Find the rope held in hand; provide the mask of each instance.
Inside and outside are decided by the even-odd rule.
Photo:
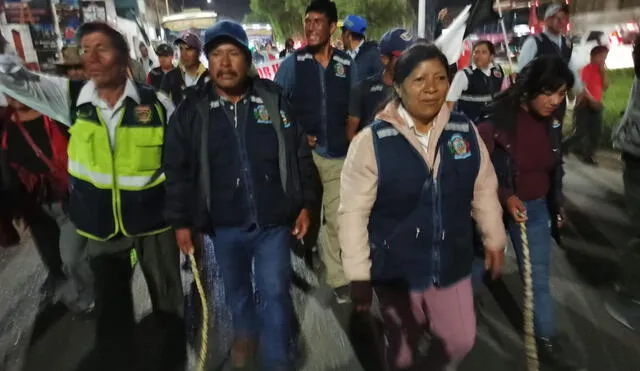
[[[202,309],[201,339],[201,341],[198,364],[196,370],[199,371],[204,371],[206,365],[208,346],[208,331],[209,315],[205,292],[195,258],[192,252],[188,255],[190,262],[191,270],[195,280],[196,288],[200,298]]]
[[[532,272],[532,267],[527,232],[526,222],[521,222],[520,227],[521,239],[523,255],[524,299],[523,318],[524,316],[524,342],[527,361],[527,371],[539,371],[539,366],[536,341],[535,337],[534,316],[534,300]]]

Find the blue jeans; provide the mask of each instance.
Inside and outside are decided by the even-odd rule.
[[[534,300],[534,318],[536,337],[552,338],[555,334],[555,328],[553,306],[553,299],[550,293],[550,258],[552,242],[549,214],[545,199],[538,199],[523,202],[526,208],[528,220],[526,224],[529,249],[532,268],[532,276]],[[523,257],[520,224],[510,221],[507,226],[515,251],[521,274],[523,274]]]
[[[549,215],[545,199],[538,199],[523,202],[527,210],[528,220],[526,224],[532,268],[532,275],[535,311],[534,316],[535,329],[537,337],[552,338],[555,333],[555,325],[553,307],[553,301],[550,291],[549,283],[550,275],[551,233]],[[515,251],[521,275],[523,274],[523,260],[520,224],[509,221],[507,228]],[[478,256],[474,258],[472,265],[472,282],[474,293],[484,284],[483,280],[486,272],[484,266],[484,259]]]
[[[290,366],[288,347],[292,329],[293,307],[290,291],[292,271],[290,256],[290,250],[294,240],[289,227],[275,227],[273,228],[256,228],[250,231],[245,228],[217,228],[215,234],[212,238],[217,261],[218,261],[225,288],[225,292],[231,311],[235,337],[259,339],[263,370],[285,370]],[[255,277],[255,291],[252,285],[252,263]],[[259,292],[259,300],[254,293]]]

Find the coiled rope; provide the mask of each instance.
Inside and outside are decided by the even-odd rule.
[[[187,256],[189,257],[191,269],[200,299],[202,308],[201,340],[198,364],[196,368],[197,371],[204,371],[206,365],[208,350],[208,343],[209,317],[208,308],[205,291],[201,279],[198,267],[193,253],[191,253]]]
[[[532,272],[532,267],[528,242],[526,222],[520,222],[520,229],[523,257],[524,297],[523,320],[524,328],[524,342],[527,361],[527,371],[539,371],[539,366],[537,348],[535,335],[534,318],[534,300]]]

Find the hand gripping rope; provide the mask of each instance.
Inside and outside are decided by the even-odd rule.
[[[204,289],[194,255],[191,252],[188,256],[190,263],[191,269],[200,299],[202,308],[201,340],[198,364],[196,368],[197,371],[204,371],[206,365],[208,349],[208,332],[209,328],[208,324],[209,320],[208,306]]]
[[[520,222],[520,229],[523,257],[524,297],[523,320],[524,328],[524,342],[527,361],[527,371],[539,371],[539,366],[536,341],[535,337],[534,316],[534,301],[532,272],[532,268],[527,233],[526,222]]]
[[[197,291],[201,302],[202,310],[201,339],[199,358],[198,364],[196,368],[197,371],[205,371],[208,349],[208,332],[209,328],[208,324],[209,320],[208,306],[204,289],[199,272],[199,270],[193,253],[188,255],[188,256]],[[132,269],[138,263],[138,257],[135,249],[132,249],[130,253],[130,258]]]

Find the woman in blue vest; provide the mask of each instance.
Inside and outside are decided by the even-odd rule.
[[[451,113],[444,103],[449,85],[447,58],[433,45],[417,44],[405,51],[396,62],[393,81],[395,96],[376,117],[376,121],[356,136],[349,149],[341,179],[340,234],[344,271],[351,283],[352,301],[358,311],[367,311],[370,306],[373,286],[380,301],[388,344],[387,360],[391,370],[410,368],[414,363],[414,350],[424,332],[428,331],[441,340],[443,347],[434,347],[420,369],[440,369],[459,362],[473,347],[475,336],[475,323],[470,276],[473,248],[472,228],[475,220],[485,245],[487,266],[495,276],[499,274],[503,260],[503,249],[506,239],[497,192],[497,180],[486,149],[473,125],[463,116]]]
[[[552,236],[564,221],[562,186],[563,170],[561,144],[562,133],[560,122],[552,115],[565,101],[567,92],[575,85],[572,72],[560,58],[546,56],[535,59],[520,72],[514,85],[497,98],[493,114],[489,121],[480,124],[478,128],[489,150],[499,181],[499,196],[505,210],[506,223],[522,273],[524,248],[529,250],[532,269],[534,308],[534,321],[539,355],[542,361],[569,370],[578,369],[571,359],[560,352],[556,339],[552,297],[550,293],[549,277]],[[528,245],[524,247],[521,235],[521,223],[525,223]]]
[[[480,40],[474,44],[472,52],[473,64],[457,72],[451,84],[447,97],[447,103],[452,110],[455,105],[456,110],[463,113],[468,117],[475,122],[480,121],[483,117],[490,113],[489,108],[495,97],[504,87],[508,86],[508,78],[500,65],[494,63],[495,51],[495,47],[493,43],[487,40]]]

